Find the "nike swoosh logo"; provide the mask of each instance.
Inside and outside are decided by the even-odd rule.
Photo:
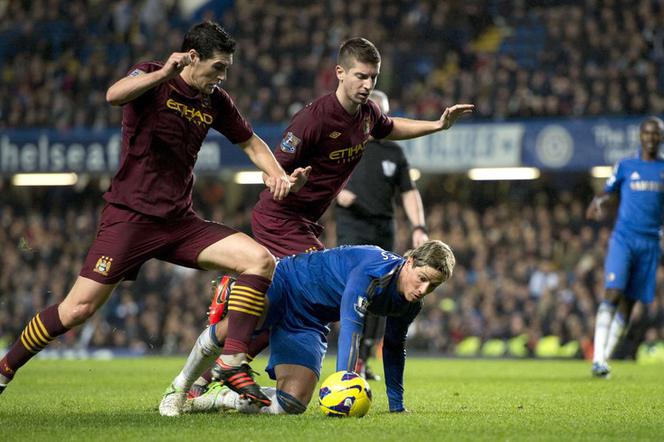
[[[362,392],[362,387],[358,385],[355,385],[350,387],[343,389],[345,390],[340,390],[342,391],[354,389],[357,389],[359,394],[360,393]]]

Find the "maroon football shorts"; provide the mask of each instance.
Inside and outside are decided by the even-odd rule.
[[[204,220],[194,214],[179,220],[162,220],[149,217],[119,206],[108,204],[103,209],[96,237],[89,251],[80,275],[103,284],[113,284],[123,280],[135,280],[141,265],[151,258],[155,258],[183,266],[198,269],[197,258],[201,251],[210,245],[237,232],[236,230],[222,224]]]
[[[324,246],[318,238],[323,231],[323,227],[316,223],[300,219],[294,219],[276,218],[254,210],[252,214],[252,230],[254,239],[259,243],[266,247],[271,253],[280,258],[294,254],[305,253],[317,250],[323,250]]]

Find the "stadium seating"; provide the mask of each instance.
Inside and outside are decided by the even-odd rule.
[[[418,318],[410,334],[410,349],[438,354],[457,355],[586,357],[592,347],[593,317],[601,292],[603,260],[609,225],[598,226],[584,221],[581,210],[585,202],[567,194],[560,194],[561,200],[549,204],[542,192],[534,195],[537,205],[527,208],[518,203],[499,202],[495,207],[484,208],[469,201],[454,201],[425,186],[422,190],[432,236],[446,239],[455,250],[457,263],[454,277],[426,299],[423,313]],[[76,276],[94,234],[101,202],[98,187],[90,185],[80,193],[72,189],[44,190],[5,189],[0,207],[0,268],[0,340],[10,342],[34,312],[62,297]],[[68,333],[60,343],[61,348],[109,347],[131,349],[136,352],[178,353],[187,351],[206,320],[205,311],[209,300],[211,273],[187,270],[152,260],[144,266],[136,283],[122,285],[94,320],[78,330]],[[649,309],[636,308],[637,319],[621,355],[632,356],[647,329],[650,348],[664,336],[664,305],[659,296]],[[198,189],[196,205],[203,214],[220,219],[230,219],[217,208],[224,205],[223,194],[213,198]],[[251,211],[249,206],[234,214],[231,223],[248,232]],[[397,249],[402,252],[408,247],[410,233],[404,219],[397,232]],[[326,244],[333,247],[334,217],[326,217]],[[532,282],[543,272],[556,276],[549,285],[540,286]],[[662,291],[663,273],[658,278],[658,292]]]
[[[384,55],[380,85],[392,98],[393,113],[420,117],[437,116],[444,105],[459,102],[477,103],[477,118],[505,119],[538,116],[562,116],[661,113],[664,109],[662,26],[656,26],[662,13],[649,0],[611,2],[597,9],[597,2],[542,2],[490,1],[466,4],[462,2],[361,0],[350,3],[336,2],[330,9],[318,2],[273,4],[267,1],[235,2],[225,10],[216,4],[205,5],[194,15],[184,13],[173,1],[155,10],[154,1],[131,2],[51,1],[38,0],[31,2],[6,2],[0,18],[0,63],[4,80],[0,83],[0,128],[53,127],[62,129],[119,127],[120,111],[103,103],[105,88],[128,71],[132,62],[144,59],[163,59],[179,47],[181,35],[193,19],[215,18],[225,25],[238,41],[238,50],[226,86],[252,122],[283,122],[308,101],[334,87],[333,69],[337,44],[346,37],[362,35],[376,42]]]
[[[250,121],[283,123],[305,103],[334,87],[335,49],[342,39],[360,34],[376,42],[384,57],[379,86],[391,95],[394,114],[437,119],[443,106],[456,102],[475,102],[477,119],[521,119],[544,116],[573,117],[618,114],[660,114],[664,112],[664,44],[663,9],[650,1],[500,1],[468,2],[361,0],[347,2],[280,2],[279,6],[267,0],[223,2],[226,7],[185,12],[172,0],[156,11],[154,1],[35,0],[28,2],[0,2],[0,130],[31,128],[115,128],[120,126],[121,111],[104,103],[106,87],[126,73],[133,61],[163,58],[178,48],[183,30],[200,17],[218,19],[238,40],[238,50],[226,86]],[[483,199],[441,177],[437,184],[422,190],[432,237],[445,239],[454,248],[458,262],[454,278],[426,300],[425,307],[410,334],[412,348],[436,354],[529,356],[552,353],[543,344],[554,341],[557,357],[588,357],[592,349],[593,318],[602,290],[602,265],[610,226],[586,223],[582,215],[591,193],[556,195],[535,189],[526,197],[510,203],[505,195]],[[63,296],[77,274],[96,228],[101,201],[98,187],[28,191],[4,186],[0,178],[0,344],[13,341],[34,312]],[[59,346],[132,348],[139,352],[186,353],[204,323],[211,275],[189,271],[153,261],[144,267],[136,284],[120,288],[93,321],[63,337]],[[639,352],[644,360],[659,360],[664,332],[664,302],[660,295],[648,309],[638,306],[634,324],[620,353],[632,357],[644,335],[648,338]],[[196,207],[204,214],[248,231],[250,206],[222,216],[205,189],[198,188]],[[403,221],[397,233],[397,250],[404,252],[411,235]],[[334,220],[327,216],[325,244],[333,247]],[[664,273],[659,272],[657,290],[661,295]]]

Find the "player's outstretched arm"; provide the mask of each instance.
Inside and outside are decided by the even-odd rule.
[[[602,220],[605,216],[605,212],[604,208],[606,203],[611,199],[611,195],[607,193],[595,196],[587,208],[586,213],[586,217],[589,219],[598,221]]]
[[[263,179],[270,192],[275,200],[282,200],[287,196],[291,189],[292,184],[288,176],[280,165],[267,145],[259,136],[254,134],[247,140],[239,145],[245,152],[249,158],[263,173]]]
[[[394,124],[391,133],[385,138],[393,140],[401,140],[415,138],[443,130],[449,129],[456,121],[460,116],[471,114],[474,109],[474,105],[470,104],[456,104],[445,109],[439,120],[433,121],[422,120],[394,117],[392,119]]]
[[[139,70],[132,72],[130,75],[119,80],[115,83],[107,90],[106,97],[107,102],[113,105],[118,106],[123,105],[137,98],[150,89],[161,83],[174,77],[180,73],[184,67],[191,63],[191,58],[188,52],[178,52],[171,55],[161,69],[150,73],[146,73]]]

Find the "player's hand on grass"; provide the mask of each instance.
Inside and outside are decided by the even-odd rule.
[[[337,196],[337,202],[341,207],[348,208],[353,204],[357,197],[357,195],[350,191],[343,188]]]
[[[291,185],[290,192],[298,192],[304,185],[307,181],[311,172],[312,168],[311,166],[308,166],[304,168],[299,167],[294,170],[288,178]]]
[[[474,104],[456,104],[451,107],[447,107],[444,111],[440,119],[441,129],[445,130],[450,128],[456,121],[460,116],[471,114],[474,109]]]
[[[175,52],[170,55],[168,59],[165,63],[162,69],[164,72],[166,79],[172,78],[179,74],[184,68],[192,62],[191,58],[188,52]]]

